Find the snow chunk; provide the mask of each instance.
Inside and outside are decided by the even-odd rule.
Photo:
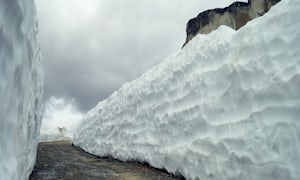
[[[42,110],[43,76],[41,65],[41,57],[37,37],[37,20],[35,6],[33,0],[6,0],[0,2],[0,179],[27,179],[32,170],[35,162]]]
[[[93,154],[100,156],[110,155],[124,161],[133,159],[150,163],[153,167],[164,168],[173,173],[179,172],[188,179],[281,179],[298,179],[300,175],[300,92],[300,20],[300,0],[283,0],[265,15],[252,21],[238,31],[234,31],[224,26],[208,35],[199,35],[195,38],[182,50],[172,55],[133,82],[124,84],[122,88],[114,93],[107,99],[99,103],[94,109],[90,110],[79,124],[74,136],[73,143]]]
[[[72,139],[75,127],[81,118],[82,118],[83,114],[76,108],[74,99],[69,101],[63,98],[51,97],[45,102],[45,109],[43,117],[41,129],[40,134],[40,138],[39,136],[40,141],[51,141],[68,140]]]

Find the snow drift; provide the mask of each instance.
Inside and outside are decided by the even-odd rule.
[[[74,144],[93,154],[100,156],[112,156],[121,160],[132,160],[145,161],[155,167],[164,168],[173,173],[179,172],[188,179],[298,179],[300,175],[300,120],[300,20],[300,0],[284,0],[265,15],[252,21],[238,31],[223,26],[208,35],[198,35],[182,50],[169,57],[133,82],[124,84],[122,88],[88,112],[78,126],[73,139]]]
[[[39,131],[42,111],[42,105],[41,98],[43,90],[43,76],[41,68],[41,58],[37,38],[37,19],[33,0],[1,0],[0,3],[0,179],[27,179],[33,167],[35,162]]]

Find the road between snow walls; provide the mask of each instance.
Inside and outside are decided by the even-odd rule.
[[[132,160],[147,162],[153,167],[164,168],[171,173],[179,172],[188,179],[259,179],[263,180],[284,179],[298,179],[300,175],[300,120],[300,53],[299,49],[300,45],[300,2],[296,0],[282,0],[262,17],[255,19],[237,31],[222,26],[208,35],[198,35],[186,45],[184,49],[175,53],[167,58],[134,81],[124,84],[121,88],[88,112],[78,126],[72,143],[97,156],[111,156],[123,161]]]
[[[56,141],[54,142],[43,142],[39,143],[38,149],[37,160],[33,171],[29,178],[30,180],[53,179],[97,179],[109,179],[132,180],[136,179],[139,180],[180,180],[184,178],[174,177],[164,171],[150,167],[148,165],[139,163],[131,162],[121,162],[117,160],[109,158],[99,158],[86,152],[79,148],[71,145],[70,141]]]

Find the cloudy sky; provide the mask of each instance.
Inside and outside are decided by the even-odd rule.
[[[182,0],[107,0],[36,0],[39,19],[40,35],[41,48],[44,60],[45,80],[45,101],[52,96],[63,99],[76,105],[81,112],[85,112],[93,107],[100,101],[105,99],[116,90],[125,82],[133,80],[170,54],[180,49],[185,40],[185,30],[186,22],[202,11],[217,7],[224,7],[232,3],[234,0],[190,0],[186,1]]]

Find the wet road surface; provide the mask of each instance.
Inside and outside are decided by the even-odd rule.
[[[164,180],[164,179],[168,180],[183,179],[183,178],[171,176],[171,175],[161,170],[156,169],[144,164],[136,163],[127,163],[112,159],[108,158],[99,158],[84,151],[77,147],[71,145],[71,141],[61,141],[57,142],[47,142],[39,143],[38,148],[37,160],[33,171],[29,178],[30,180],[51,179],[100,179],[123,180]]]

